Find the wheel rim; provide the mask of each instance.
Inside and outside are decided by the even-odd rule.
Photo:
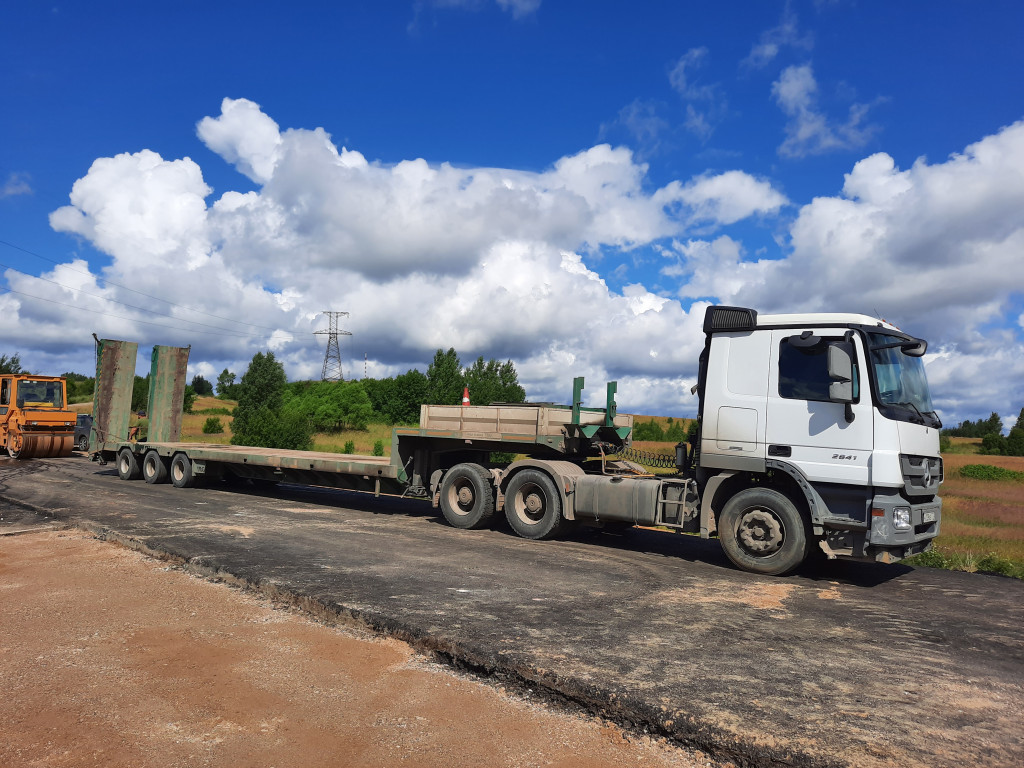
[[[173,482],[181,482],[184,478],[185,474],[184,469],[180,460],[172,462],[171,471]]]
[[[119,460],[119,468],[120,472],[124,475],[128,475],[131,469],[130,464],[126,456],[122,455]]]
[[[763,507],[754,507],[744,511],[738,522],[736,533],[737,540],[744,551],[755,557],[768,557],[778,552],[782,547],[785,541],[785,526],[783,520],[771,510]]]
[[[543,520],[547,510],[546,499],[542,490],[537,484],[527,483],[517,493],[514,500],[514,507],[517,517],[527,525],[534,525]]]
[[[455,514],[462,515],[467,515],[473,511],[476,498],[472,483],[463,478],[458,478],[452,485],[448,492],[448,499],[450,508]]]

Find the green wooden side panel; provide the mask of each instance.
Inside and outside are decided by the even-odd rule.
[[[151,359],[150,384],[148,408],[149,426],[147,439],[151,442],[175,442],[180,439],[186,374],[190,347],[174,347],[157,345],[153,349]]]
[[[138,346],[136,342],[102,339],[98,341],[96,380],[93,409],[94,420],[90,444],[97,446],[105,442],[118,442],[127,440]]]

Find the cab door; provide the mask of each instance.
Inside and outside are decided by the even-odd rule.
[[[869,486],[873,435],[873,411],[869,389],[865,384],[865,355],[861,339],[854,333],[854,402],[849,406],[854,420],[847,421],[847,405],[829,401],[829,376],[827,366],[827,342],[844,340],[843,329],[814,329],[813,334],[821,342],[812,346],[790,342],[798,339],[804,329],[772,330],[766,427],[767,456],[797,466],[811,481]]]

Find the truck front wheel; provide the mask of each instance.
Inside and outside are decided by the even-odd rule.
[[[550,538],[558,534],[563,526],[564,520],[561,510],[561,499],[557,488],[551,478],[543,472],[533,469],[525,469],[514,476],[507,486],[504,509],[509,525],[521,536],[535,540]]]
[[[792,571],[805,559],[807,552],[807,537],[804,519],[792,501],[780,492],[766,488],[749,488],[738,493],[727,502],[718,520],[719,535],[723,549],[730,560],[742,570],[768,575],[781,575]]]
[[[462,529],[475,529],[483,527],[488,524],[494,512],[495,502],[491,487],[490,473],[478,464],[464,463],[452,467],[444,476],[440,491],[440,505],[445,519],[454,527]]]

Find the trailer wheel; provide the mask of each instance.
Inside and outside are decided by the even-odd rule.
[[[521,536],[536,540],[550,538],[558,534],[561,530],[565,521],[561,511],[561,499],[557,488],[551,478],[544,472],[533,469],[525,469],[514,476],[509,483],[505,495],[505,515],[511,527]]]
[[[440,491],[440,505],[445,519],[454,527],[462,529],[479,529],[488,524],[495,510],[495,503],[490,474],[478,464],[464,463],[452,467],[444,476]]]
[[[743,570],[768,575],[783,575],[793,570],[805,559],[807,552],[807,538],[804,518],[791,500],[778,491],[766,488],[749,488],[738,493],[727,502],[718,520],[719,535],[723,549],[731,561]]]
[[[141,478],[142,474],[138,461],[133,451],[129,448],[122,448],[117,457],[117,469],[119,478],[123,480],[136,480]]]
[[[142,470],[143,477],[148,484],[155,484],[167,482],[168,478],[168,468],[163,459],[156,450],[150,450],[145,455],[143,459]]]
[[[192,487],[195,483],[195,478],[193,472],[192,463],[188,456],[182,453],[178,453],[172,458],[169,471],[171,482],[175,488],[187,488]]]

